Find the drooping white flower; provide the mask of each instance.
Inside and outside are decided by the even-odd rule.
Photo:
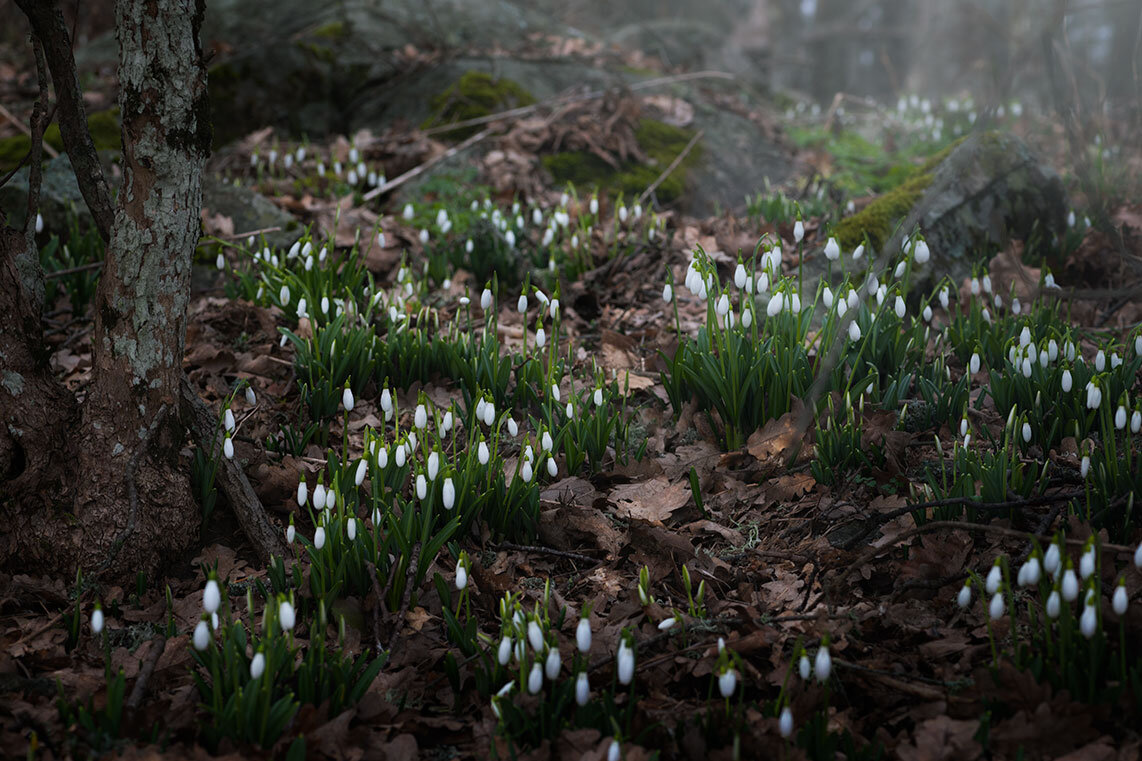
[[[895,297],[894,310],[898,318],[904,318],[906,311],[906,306],[902,297],[898,295]]]
[[[478,445],[477,450],[478,460],[481,465],[486,465],[490,458],[490,451],[486,441],[481,440]]]
[[[805,232],[803,223],[799,218],[794,225],[794,236],[795,242],[800,243],[804,237]]]
[[[1097,630],[1097,610],[1095,605],[1085,605],[1080,620],[1080,628],[1081,632],[1086,639],[1092,639]]]
[[[617,658],[617,669],[619,682],[624,685],[629,685],[633,678],[635,663],[635,658],[633,650],[628,645],[624,638],[620,643]]]
[[[806,681],[810,679],[812,671],[811,670],[812,668],[810,660],[807,654],[803,652],[799,660],[798,668],[801,679]]]
[[[219,608],[221,600],[220,589],[218,583],[214,578],[209,578],[206,583],[203,596],[203,608],[206,613],[215,613]]]
[[[290,290],[288,285],[283,285],[280,290],[279,295],[279,299],[283,306],[287,306],[290,301]]]
[[[591,647],[592,633],[590,622],[586,616],[580,618],[576,628],[576,643],[580,652],[584,654],[588,653]]]
[[[1116,411],[1114,423],[1116,429],[1121,430],[1125,428],[1127,420],[1127,414],[1125,406],[1120,404]]]
[[[618,741],[613,738],[608,748],[607,761],[619,761],[621,754],[621,747]]]
[[[957,605],[962,609],[966,609],[971,604],[971,589],[970,582],[965,581],[957,596]]]
[[[993,595],[998,589],[1002,580],[1002,571],[998,560],[990,569],[985,584],[985,589],[988,595]]]
[[[920,264],[924,264],[928,262],[930,258],[930,250],[928,244],[923,240],[919,240],[916,244],[913,255],[916,263]]]
[[[1068,602],[1072,602],[1077,599],[1079,592],[1079,582],[1073,568],[1068,567],[1064,572],[1062,579],[1061,589],[1064,600]]]
[[[561,667],[561,656],[558,647],[552,647],[550,648],[544,663],[544,670],[546,678],[550,681],[556,680],[559,674]]]
[[[828,261],[835,261],[839,259],[841,253],[839,244],[834,237],[830,236],[824,248],[824,253]]]
[[[992,621],[999,619],[1004,614],[1004,601],[1002,592],[996,592],[992,597],[989,606],[989,615]]]
[[[1025,443],[1029,443],[1031,439],[1032,434],[1032,430],[1031,426],[1029,422],[1024,422],[1022,426],[1022,437]]]
[[[351,412],[355,405],[355,401],[353,393],[350,387],[346,386],[343,391],[342,398],[342,405],[346,412]]]
[[[790,707],[786,706],[782,710],[779,719],[779,731],[782,737],[787,739],[792,736],[794,726],[792,713]]]
[[[200,652],[204,651],[209,645],[211,636],[209,627],[207,623],[204,619],[200,619],[196,625],[193,634],[193,645],[196,650]]]
[[[1101,373],[1105,370],[1106,364],[1106,356],[1104,350],[1100,348],[1096,354],[1094,363],[1096,371]]]
[[[91,616],[91,625],[92,631],[95,635],[99,635],[103,631],[104,625],[104,614],[100,606],[97,604]]]
[[[528,679],[528,690],[530,694],[536,694],[541,690],[543,682],[543,669],[537,660],[532,666]]]
[[[530,483],[534,475],[533,467],[531,461],[525,461],[520,470],[520,476],[524,483]]]
[[[831,658],[828,645],[823,643],[818,650],[814,662],[814,672],[817,680],[823,683],[827,681],[831,673]]]
[[[848,334],[851,341],[855,342],[860,340],[861,336],[861,330],[856,320],[850,322],[848,329]]]
[[[1064,393],[1069,393],[1073,386],[1073,378],[1070,369],[1064,369],[1061,380],[1061,388]]]
[[[1058,589],[1053,589],[1047,600],[1045,608],[1048,616],[1053,620],[1058,618],[1061,612],[1061,598]]]
[[[350,541],[355,541],[357,530],[357,522],[355,518],[349,517],[346,522],[347,536]]]
[[[415,487],[417,498],[420,500],[424,500],[427,496],[427,481],[424,474],[422,473],[417,475],[415,483]]]
[[[555,478],[558,474],[558,466],[556,460],[552,457],[547,459],[547,465],[546,465],[548,473],[551,478]]]
[[[511,657],[512,651],[512,639],[505,634],[502,638],[498,647],[497,658],[498,663],[502,666],[507,665]]]
[[[851,258],[855,261],[859,260],[863,255],[865,250],[864,245],[863,243],[857,246],[854,250]]]
[[[588,674],[584,671],[580,671],[576,678],[575,697],[577,705],[584,706],[589,701],[590,695],[590,688]]]
[[[279,607],[278,618],[280,626],[283,631],[288,631],[293,629],[295,624],[295,612],[291,602],[288,600],[283,600]]]
[[[233,459],[234,453],[234,446],[231,437],[227,434],[223,444],[223,450],[224,456],[228,459]]]
[[[320,551],[324,547],[326,538],[325,529],[323,526],[318,526],[315,531],[313,543],[315,548]]]
[[[661,631],[666,631],[672,628],[676,624],[676,620],[673,616],[665,619],[658,624],[658,629]]]
[[[1135,409],[1131,416],[1130,427],[1132,433],[1137,434],[1142,428],[1142,411]]]
[[[296,535],[296,529],[293,523],[290,523],[287,528],[286,535],[287,543],[292,545],[295,539]]]
[[[1112,608],[1117,616],[1121,616],[1125,615],[1128,605],[1128,595],[1123,581],[1120,580],[1112,597]]]
[[[489,288],[485,288],[481,294],[480,305],[481,309],[485,311],[491,308],[493,301],[493,296],[491,291]]]
[[[494,402],[488,400],[484,408],[483,422],[488,426],[492,426],[495,421],[496,415]]]
[[[1080,558],[1080,577],[1084,581],[1092,576],[1095,572],[1096,558],[1094,548],[1090,547],[1089,549],[1085,550]]]
[[[723,698],[729,699],[734,694],[737,684],[737,675],[735,670],[731,668],[727,668],[718,678],[719,690]]]
[[[367,471],[367,462],[365,459],[361,459],[358,464],[355,473],[354,480],[357,487],[361,486],[365,478]]]
[[[456,495],[452,477],[447,477],[444,481],[442,489],[442,503],[445,509],[451,510],[454,507]]]

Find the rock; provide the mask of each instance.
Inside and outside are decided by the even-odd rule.
[[[266,242],[272,247],[286,248],[301,236],[302,228],[295,218],[255,191],[245,187],[237,186],[212,176],[204,175],[202,182],[202,208],[207,215],[221,215],[230,219],[235,233],[278,227],[277,231],[265,233]]]
[[[43,169],[40,199],[40,213],[44,220],[44,231],[58,233],[63,237],[70,228],[69,217],[74,214],[82,231],[92,224],[91,214],[81,193],[67,153],[45,162]],[[7,215],[9,225],[22,227],[27,211],[29,169],[25,167],[15,174],[10,181],[0,188],[0,211]],[[113,185],[117,185],[118,175],[117,167],[113,171],[109,160],[104,162],[104,174]]]
[[[859,212],[838,224],[835,231],[844,251],[849,252],[867,235],[878,249],[913,208],[924,209],[918,225],[933,254],[928,264],[913,269],[913,288],[919,293],[926,293],[945,275],[958,282],[971,274],[972,265],[985,261],[1011,238],[1025,241],[1025,250],[1033,256],[1048,252],[1065,229],[1067,202],[1065,189],[1059,176],[1020,139],[1008,133],[988,132],[969,136],[944,157],[939,157],[895,190],[886,193]]]

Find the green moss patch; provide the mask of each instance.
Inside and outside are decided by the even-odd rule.
[[[457,81],[433,98],[431,102],[432,115],[422,124],[423,129],[486,116],[502,111],[534,104],[536,100],[530,93],[515,81],[505,78],[496,79],[484,72],[467,71]],[[457,138],[462,138],[474,133],[477,128],[465,128],[448,133]]]
[[[693,132],[683,128],[675,127],[653,119],[642,119],[634,132],[640,147],[649,159],[648,163],[627,162],[617,170],[597,155],[582,151],[557,153],[542,157],[543,164],[558,184],[569,184],[584,188],[595,188],[604,193],[636,197],[649,187],[686,146],[693,137]],[[683,194],[687,170],[700,158],[701,146],[696,145],[673,172],[657,187],[656,194],[661,203],[671,203]]]
[[[93,113],[88,118],[88,127],[97,150],[121,150],[120,126],[118,116],[118,107]],[[0,140],[0,172],[7,172],[16,167],[28,152],[31,145],[31,139],[26,135],[21,134]],[[44,131],[44,142],[60,153],[65,152],[59,125],[53,122]]]

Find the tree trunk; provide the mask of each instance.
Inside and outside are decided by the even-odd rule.
[[[80,480],[75,509],[83,535],[78,559],[83,567],[106,567],[117,577],[130,568],[154,568],[164,555],[187,548],[197,535],[198,514],[189,490],[188,468],[178,460],[186,438],[179,411],[191,259],[200,233],[201,173],[210,145],[205,72],[198,37],[204,7],[189,0],[119,0],[115,11],[120,48],[119,101],[123,123],[124,178],[98,292],[93,339],[93,382],[84,405],[79,454]]]

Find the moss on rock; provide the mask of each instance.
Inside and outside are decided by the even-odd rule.
[[[627,162],[617,170],[597,155],[583,151],[563,152],[544,156],[541,161],[557,183],[597,189],[606,193],[636,196],[645,191],[688,144],[693,135],[692,131],[651,119],[641,119],[634,133],[640,147],[649,159],[648,163]],[[655,191],[661,203],[671,203],[683,194],[685,186],[686,172],[700,156],[700,145],[696,145],[677,167]]]
[[[497,112],[534,104],[536,99],[516,81],[506,78],[495,79],[487,73],[476,71],[467,71],[455,82],[431,100],[432,115],[422,124],[423,129],[486,116]],[[461,138],[474,133],[477,127],[456,130],[448,134]]]
[[[117,108],[92,113],[88,118],[88,127],[97,150],[121,150],[120,127]],[[0,172],[8,172],[19,164],[30,149],[31,141],[27,135],[21,134],[0,140]],[[44,142],[60,153],[64,152],[63,141],[58,123],[52,123],[44,130]]]

